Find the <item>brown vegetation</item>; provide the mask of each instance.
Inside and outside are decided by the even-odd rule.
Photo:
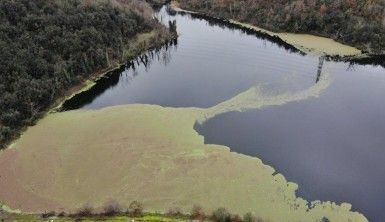
[[[170,208],[166,213],[167,216],[172,217],[180,217],[184,215],[182,211],[179,207],[172,207],[174,208]]]
[[[198,220],[203,220],[206,216],[202,207],[198,205],[194,205],[191,211],[190,215],[191,219]]]
[[[114,201],[109,201],[111,202],[106,203],[104,207],[103,208],[103,215],[106,216],[113,216],[118,214],[122,212],[122,208],[119,203],[118,203]]]
[[[128,215],[133,216],[141,216],[143,213],[143,204],[137,201],[133,201],[129,206],[128,211],[127,210]]]
[[[210,218],[212,220],[216,222],[228,222],[232,221],[232,215],[226,210],[228,209],[223,208],[219,208],[213,212]]]
[[[71,215],[72,216],[80,216],[78,217],[92,216],[94,214],[94,210],[90,205],[86,204],[86,205],[79,209],[78,210],[76,213]]]

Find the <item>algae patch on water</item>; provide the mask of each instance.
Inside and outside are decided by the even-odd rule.
[[[237,25],[270,35],[271,36],[276,36],[291,45],[303,52],[320,56],[324,55],[335,56],[358,56],[362,55],[361,50],[351,46],[340,43],[332,39],[324,37],[307,34],[289,33],[278,33],[266,30],[252,25],[239,22],[234,20],[230,20],[231,23]]]
[[[230,152],[230,148],[212,144],[204,144],[204,138],[194,130],[194,124],[224,112],[257,108],[305,99],[311,96],[316,96],[330,84],[327,77],[318,84],[305,91],[266,97],[254,88],[231,99],[208,109],[188,108],[170,108],[153,105],[131,105],[117,106],[95,111],[81,110],[49,114],[36,125],[28,129],[22,137],[15,143],[14,148],[2,151],[0,155],[0,199],[13,208],[29,212],[40,212],[52,210],[72,211],[86,204],[99,207],[111,199],[127,206],[132,200],[140,200],[149,211],[165,211],[171,207],[179,207],[187,213],[194,204],[201,204],[208,212],[222,206],[234,213],[242,214],[249,212],[271,221],[315,221],[325,216],[332,221],[367,221],[363,215],[352,211],[349,204],[338,205],[328,202],[313,202],[310,207],[307,201],[296,196],[297,185],[289,182],[280,174],[257,158]]]

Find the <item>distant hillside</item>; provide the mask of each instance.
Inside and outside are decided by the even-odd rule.
[[[170,37],[169,32],[152,18],[152,10],[146,2],[137,0],[8,0],[1,0],[0,5],[0,148],[13,138],[21,128],[34,122],[37,117],[59,97],[73,86],[83,82],[91,75],[133,56],[139,50],[143,50],[150,45],[163,42]],[[152,37],[139,44],[134,37],[139,33],[152,32]]]
[[[362,50],[375,54],[385,54],[385,0],[276,0],[178,0],[181,8],[204,13],[213,16],[229,19],[234,19],[238,21],[252,24],[276,32],[285,32],[308,33],[332,38],[340,42],[354,46]]]

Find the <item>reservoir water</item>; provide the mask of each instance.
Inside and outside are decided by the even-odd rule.
[[[332,83],[319,97],[292,103],[243,112],[232,112],[219,115],[201,125],[196,125],[197,131],[205,137],[205,142],[226,145],[236,152],[258,157],[281,173],[289,180],[299,185],[298,195],[310,201],[317,200],[352,203],[354,209],[363,213],[370,221],[381,222],[385,216],[385,68],[377,65],[363,65],[346,62],[330,61],[322,57],[303,54],[283,44],[215,22],[193,17],[189,15],[171,14],[163,7],[157,16],[163,21],[176,20],[179,36],[178,40],[162,48],[150,51],[145,55],[100,79],[92,89],[76,96],[64,104],[64,110],[77,109],[98,109],[114,105],[140,103],[176,107],[211,107],[253,87],[258,86],[268,95],[302,91],[314,86],[326,72]]]

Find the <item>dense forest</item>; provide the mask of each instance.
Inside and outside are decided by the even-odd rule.
[[[275,0],[178,0],[181,8],[196,11],[210,15],[227,19],[233,19],[255,25],[272,31],[283,32],[308,33],[332,38],[336,40],[356,47],[364,51],[374,54],[385,54],[385,0]]]
[[[63,95],[70,88],[83,82],[94,73],[130,58],[137,52],[132,47],[138,47],[136,34],[152,32],[152,37],[139,46],[143,49],[163,42],[172,37],[170,33],[152,17],[152,9],[145,1],[135,0],[65,0],[1,0],[0,6],[0,148],[16,136],[23,127],[32,124],[58,97]]]

